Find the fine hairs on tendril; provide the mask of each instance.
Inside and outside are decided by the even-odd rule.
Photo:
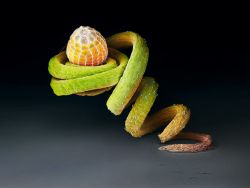
[[[61,52],[50,59],[48,70],[52,77],[50,85],[54,92],[57,96],[70,95],[74,94],[82,96],[95,96],[114,88],[106,104],[108,109],[115,115],[120,115],[126,107],[133,104],[131,109],[125,122],[125,130],[134,137],[140,137],[156,130],[166,124],[164,129],[158,136],[162,144],[173,139],[185,139],[197,141],[199,143],[191,144],[172,144],[160,147],[159,150],[164,150],[174,152],[198,152],[210,149],[212,145],[212,139],[210,135],[206,134],[182,131],[188,122],[191,114],[189,109],[184,104],[176,104],[162,109],[151,115],[148,115],[157,95],[158,84],[153,77],[143,77],[147,66],[149,51],[145,40],[137,33],[128,31],[113,35],[105,40],[103,36],[93,28],[81,26],[75,30],[71,36],[67,45],[66,51]],[[117,50],[125,47],[132,47],[132,51],[129,57]]]

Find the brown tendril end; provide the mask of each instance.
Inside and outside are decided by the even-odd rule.
[[[184,139],[198,141],[198,143],[192,144],[172,144],[160,147],[159,146],[159,150],[163,151],[176,152],[183,152],[192,153],[204,151],[208,150],[212,148],[212,139],[210,135],[206,134],[197,133],[189,132],[182,132],[177,135],[177,136],[173,138],[173,140],[180,139]]]

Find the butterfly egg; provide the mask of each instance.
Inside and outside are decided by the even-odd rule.
[[[71,63],[84,66],[96,66],[104,63],[108,55],[108,51],[107,44],[104,38],[99,32],[92,28],[87,26],[88,27],[81,26],[75,30],[70,37],[70,38],[67,45],[66,52],[68,58]]]

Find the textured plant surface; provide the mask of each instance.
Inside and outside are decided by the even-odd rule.
[[[125,123],[125,130],[130,133],[133,137],[139,137],[152,132],[162,126],[167,124],[163,132],[158,135],[161,142],[164,143],[172,139],[189,139],[199,141],[195,144],[173,144],[160,147],[159,150],[166,150],[176,152],[195,152],[207,150],[211,147],[212,141],[211,137],[207,134],[203,134],[187,132],[181,132],[187,123],[190,117],[190,112],[188,108],[181,104],[173,105],[169,107],[162,109],[150,116],[148,114],[156,98],[158,86],[157,82],[151,77],[143,77],[148,61],[148,48],[144,39],[136,33],[132,32],[125,32],[116,34],[106,39],[107,43],[109,56],[104,64],[101,64],[105,58],[105,46],[102,41],[102,36],[98,36],[101,43],[97,42],[95,44],[95,39],[91,32],[82,33],[83,37],[75,37],[77,34],[70,37],[67,50],[67,54],[62,52],[50,59],[48,70],[52,76],[51,82],[51,86],[55,94],[59,96],[75,94],[83,96],[94,96],[102,93],[115,87],[106,104],[108,109],[115,115],[119,115],[129,105],[134,103]],[[125,47],[133,47],[132,52],[129,58],[124,54],[117,50]],[[94,38],[90,41],[87,37]],[[91,66],[79,66],[81,65],[93,65]],[[91,48],[95,52],[91,53]],[[68,59],[73,59],[70,63]],[[94,33],[95,30],[89,30]],[[92,43],[98,46],[90,45]],[[80,43],[78,46],[77,41]]]

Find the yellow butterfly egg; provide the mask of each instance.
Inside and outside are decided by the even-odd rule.
[[[81,26],[80,27],[76,29],[70,37],[70,38],[67,45],[66,53],[68,58],[71,63],[83,66],[96,66],[104,63],[108,55],[108,51],[107,44],[104,38],[99,32],[92,28],[87,26],[88,27]]]

